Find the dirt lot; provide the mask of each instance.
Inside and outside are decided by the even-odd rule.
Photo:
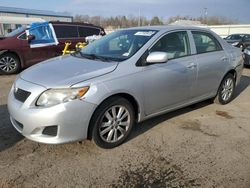
[[[102,150],[89,141],[60,145],[49,145],[39,144],[28,140],[19,135],[12,127],[9,119],[6,105],[8,92],[15,76],[0,76],[0,187],[122,187],[218,187],[233,188],[237,187],[250,188],[250,80],[250,69],[245,69],[240,85],[237,89],[236,97],[233,102],[225,106],[213,104],[207,101],[143,122],[135,127],[129,140],[120,147],[110,150]]]

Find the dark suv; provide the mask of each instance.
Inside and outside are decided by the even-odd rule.
[[[233,45],[233,46],[241,48],[243,50],[248,46],[250,46],[250,34],[233,34],[228,36],[224,39],[229,43]]]
[[[19,72],[21,69],[26,68],[32,65],[50,58],[61,55],[65,45],[65,42],[68,40],[73,48],[78,42],[85,42],[85,37],[95,35],[105,35],[105,32],[103,28],[90,24],[77,23],[61,22],[50,22],[53,26],[59,43],[58,45],[48,46],[36,48],[31,48],[26,36],[25,27],[22,27],[8,34],[4,37],[0,37],[0,72],[3,74],[11,74]]]

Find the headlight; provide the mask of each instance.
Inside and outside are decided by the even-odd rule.
[[[37,106],[49,107],[52,106],[62,103],[71,101],[83,97],[87,91],[88,91],[89,87],[85,87],[81,88],[77,88],[61,89],[51,89],[47,90],[40,95],[36,103]]]
[[[247,47],[244,51],[245,54],[250,55],[250,49],[247,49]]]
[[[239,43],[240,42],[236,42],[232,43],[233,46],[237,46]]]

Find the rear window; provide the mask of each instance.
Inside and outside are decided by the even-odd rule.
[[[215,37],[208,33],[197,31],[192,31],[193,36],[196,47],[196,48],[198,54],[222,50],[222,48],[220,44]]]
[[[85,27],[79,26],[78,28],[79,36],[81,37],[85,37],[95,35],[99,35],[100,33],[100,29],[96,28],[89,27]]]
[[[73,26],[61,25],[53,25],[57,38],[78,38],[77,26]]]
[[[244,41],[250,41],[250,35],[245,35],[244,37]]]

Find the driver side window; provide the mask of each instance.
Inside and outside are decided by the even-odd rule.
[[[151,48],[150,52],[166,52],[168,55],[168,59],[173,59],[182,57],[190,55],[190,48],[189,44],[188,35],[186,31],[182,31],[178,32],[175,32],[168,34],[164,36]]]

